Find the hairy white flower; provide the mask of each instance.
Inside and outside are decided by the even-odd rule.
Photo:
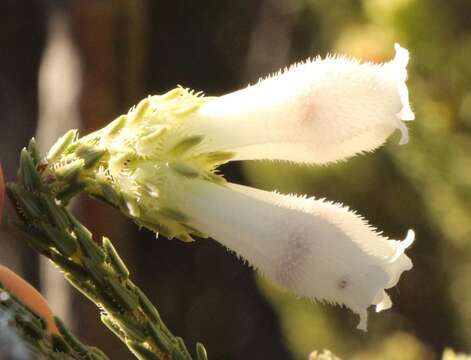
[[[402,272],[412,268],[412,262],[403,252],[414,240],[414,234],[411,230],[404,241],[390,240],[379,234],[362,219],[341,205],[314,199],[273,193],[231,183],[221,185],[199,180],[191,180],[182,184],[186,191],[176,188],[172,196],[175,204],[181,204],[181,208],[189,217],[189,225],[204,232],[244,258],[264,275],[283,287],[299,295],[329,303],[345,305],[361,316],[358,328],[366,330],[367,309],[372,303],[379,311],[390,308],[391,302],[384,290],[396,285]]]
[[[391,240],[379,234],[359,216],[340,205],[318,200],[267,192],[227,182],[216,173],[217,166],[228,161],[244,159],[279,159],[311,163],[324,163],[341,159],[376,148],[397,128],[402,132],[401,144],[407,142],[408,133],[403,121],[414,117],[409,105],[406,78],[407,51],[396,45],[397,56],[387,64],[366,64],[339,57],[306,62],[248,88],[219,98],[210,98],[179,88],[160,96],[151,96],[101,130],[77,140],[75,131],[69,132],[56,143],[47,155],[49,165],[43,176],[55,179],[54,184],[58,199],[82,189],[111,203],[140,225],[168,237],[190,242],[193,236],[210,236],[238,254],[273,281],[297,294],[315,300],[346,305],[360,316],[359,328],[366,329],[367,309],[372,304],[379,311],[391,307],[391,302],[384,290],[396,285],[403,271],[409,270],[413,265],[403,251],[413,242],[414,235],[411,230],[404,241]]]
[[[209,101],[199,108],[189,126],[192,132],[205,134],[207,141],[207,149],[233,151],[237,160],[256,159],[277,159],[311,163],[324,163],[343,159],[361,152],[371,151],[381,145],[396,128],[401,132],[401,145],[408,142],[408,130],[402,120],[414,120],[414,115],[410,108],[406,83],[407,73],[406,68],[409,58],[408,52],[396,44],[396,57],[390,62],[383,64],[364,63],[336,55],[323,60],[318,58],[292,67],[245,89]]]

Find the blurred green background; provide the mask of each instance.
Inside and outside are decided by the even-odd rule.
[[[46,148],[59,133],[74,125],[86,132],[102,126],[146,95],[165,92],[179,83],[214,96],[238,89],[288,64],[321,54],[341,53],[371,61],[388,61],[392,56],[395,41],[410,50],[409,89],[416,120],[410,124],[411,142],[406,146],[399,146],[397,133],[381,150],[334,165],[302,167],[284,163],[252,162],[224,166],[223,173],[231,180],[265,189],[323,197],[349,205],[392,238],[403,239],[409,227],[416,231],[416,242],[408,253],[414,262],[414,269],[404,274],[398,286],[391,290],[393,309],[376,315],[371,311],[368,334],[355,330],[357,318],[347,310],[298,299],[269,285],[214,241],[204,239],[191,245],[155,238],[145,231],[139,232],[111,210],[82,199],[75,206],[90,227],[113,238],[133,270],[136,280],[156,303],[172,329],[190,342],[200,340],[207,345],[210,359],[306,359],[312,350],[328,348],[344,359],[437,359],[446,347],[471,353],[471,0],[255,0],[161,1],[157,0],[29,1],[1,0],[0,15],[0,156],[8,177],[13,178],[20,148],[38,131]],[[129,359],[127,352],[99,323],[95,309],[61,281],[5,228],[1,228],[0,261],[18,271],[44,291],[59,314],[65,317],[81,338],[104,349],[112,359]]]

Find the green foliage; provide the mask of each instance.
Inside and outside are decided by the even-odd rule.
[[[103,323],[118,337],[123,341],[137,358],[143,360],[167,359],[178,360],[191,360],[192,358],[181,338],[173,335],[163,322],[157,310],[146,296],[130,279],[129,271],[109,239],[105,238],[99,243],[95,241],[91,232],[74,217],[64,206],[62,202],[53,197],[50,190],[53,183],[43,183],[41,175],[44,165],[38,162],[34,139],[27,148],[22,150],[18,182],[7,184],[8,195],[15,205],[22,222],[15,225],[28,235],[28,244],[55,263],[74,287],[99,307]],[[88,359],[104,359],[98,352],[90,350],[81,344],[68,333],[62,323],[58,320],[58,326],[63,337],[50,339],[62,352],[71,349],[80,354],[90,354]],[[63,174],[60,178],[61,183],[75,182],[77,170],[81,171],[87,159],[97,162],[98,153],[89,150],[81,152],[85,162],[77,167],[73,161],[63,168]],[[67,150],[76,135],[68,132],[48,154],[49,159],[60,157],[62,152]],[[37,340],[44,332],[42,325],[30,321],[19,325],[32,337]],[[197,344],[195,360],[206,360],[206,352],[202,344]]]
[[[73,336],[59,318],[54,318],[55,323],[59,331],[58,334],[52,333],[50,329],[48,330],[46,321],[39,315],[11,293],[0,283],[0,318],[4,320],[0,332],[6,337],[5,332],[10,331],[12,335],[9,337],[17,344],[9,344],[9,347],[16,347],[21,349],[22,358],[28,359],[32,357],[36,359],[41,358],[55,360],[107,360],[108,358],[101,351],[96,348],[87,346],[83,344]]]

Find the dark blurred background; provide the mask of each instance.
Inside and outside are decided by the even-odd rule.
[[[378,152],[326,167],[300,167],[288,164],[256,162],[224,166],[223,173],[231,180],[269,190],[303,193],[345,203],[358,211],[392,238],[403,238],[408,228],[416,230],[416,243],[409,253],[415,264],[413,271],[404,274],[398,286],[391,291],[394,308],[381,314],[371,314],[368,334],[355,330],[357,318],[348,310],[310,303],[275,289],[212,239],[189,244],[159,238],[136,227],[110,209],[83,198],[74,204],[78,214],[95,233],[111,236],[130,267],[136,281],[156,304],[170,328],[191,346],[197,340],[204,342],[212,359],[306,359],[311,350],[329,348],[345,359],[436,359],[445,347],[471,352],[471,4],[470,0],[209,0],[205,1],[115,0],[74,1],[4,0],[0,1],[0,159],[10,180],[14,177],[21,147],[36,133],[45,151],[60,134],[75,126],[83,133],[98,129],[148,94],[164,93],[178,84],[216,96],[242,87],[286,65],[316,55],[338,52],[373,61],[386,61],[393,56],[393,45],[396,41],[411,51],[409,88],[417,120],[410,125],[411,143],[399,148],[396,136]],[[23,275],[46,294],[53,307],[85,342],[98,345],[113,359],[131,359],[125,347],[100,324],[95,307],[64,283],[57,271],[31,251],[4,226],[0,230],[0,261]]]

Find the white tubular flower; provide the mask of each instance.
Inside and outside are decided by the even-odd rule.
[[[181,208],[189,217],[189,224],[207,234],[244,258],[264,275],[276,283],[298,295],[333,304],[345,305],[360,316],[359,329],[366,330],[367,308],[371,305],[376,305],[376,311],[387,309],[392,305],[390,299],[384,290],[396,285],[403,271],[413,268],[410,260],[403,252],[413,242],[414,234],[411,230],[404,241],[389,240],[379,234],[362,219],[341,205],[313,199],[273,193],[231,183],[220,185],[200,180],[184,183],[185,192],[175,189],[175,203],[183,204]]]
[[[343,57],[333,56],[323,60],[319,58],[292,66],[288,69],[245,89],[215,99],[207,103],[198,110],[191,125],[192,131],[203,134],[208,138],[208,149],[234,151],[236,160],[259,159],[276,159],[319,164],[343,159],[362,152],[371,151],[384,143],[387,137],[397,128],[401,133],[401,145],[408,142],[408,130],[402,120],[414,120],[414,115],[410,108],[406,83],[407,73],[406,68],[409,58],[408,52],[396,44],[396,57],[390,62],[383,64],[364,63]]]
[[[301,64],[249,88],[218,98],[208,98],[179,87],[161,96],[151,96],[101,130],[79,139],[75,130],[66,134],[52,147],[46,158],[48,165],[42,175],[58,199],[67,199],[76,192],[83,190],[112,204],[140,225],[169,238],[192,241],[192,236],[210,236],[238,254],[273,281],[299,295],[315,300],[346,305],[360,316],[359,329],[366,329],[367,308],[374,304],[377,311],[390,308],[391,302],[384,290],[396,285],[403,271],[411,269],[412,263],[403,251],[413,242],[414,234],[411,230],[404,241],[390,240],[378,233],[361,218],[340,205],[318,200],[267,192],[226,182],[216,171],[219,165],[232,160],[249,159],[281,159],[311,163],[325,163],[377,148],[396,128],[402,132],[402,143],[407,142],[407,129],[401,120],[413,119],[405,83],[408,52],[396,45],[397,55],[393,61],[382,65],[367,64],[336,57]]]

